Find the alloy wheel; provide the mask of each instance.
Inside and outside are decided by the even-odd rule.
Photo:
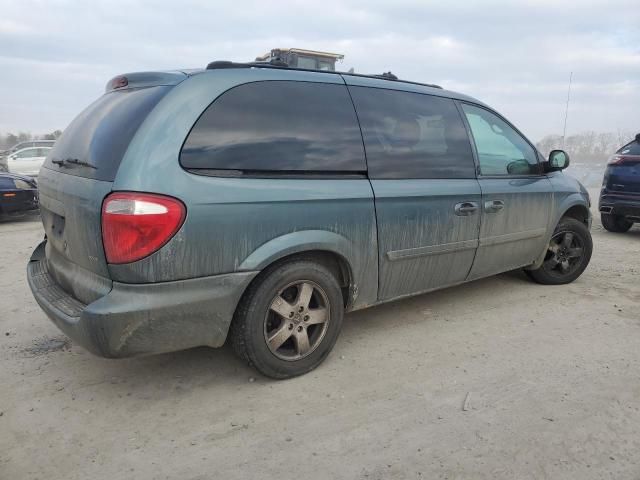
[[[328,297],[321,287],[315,283],[307,280],[303,280],[289,284],[279,291],[272,300],[264,321],[264,336],[270,351],[277,357],[284,360],[293,361],[301,359],[312,353],[321,343],[327,330],[330,320],[330,305]]]
[[[581,265],[584,251],[584,247],[581,237],[570,231],[563,231],[555,234],[550,241],[543,265],[544,269],[551,274],[558,276],[566,276],[572,274]]]

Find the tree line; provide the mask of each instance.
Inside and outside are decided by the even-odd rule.
[[[567,151],[574,162],[595,163],[605,162],[621,146],[631,141],[635,137],[635,133],[620,130],[616,132],[603,132],[587,131],[567,136],[563,141],[562,135],[552,134],[544,137],[535,145],[545,157],[552,149],[563,149]],[[0,150],[7,149],[20,142],[34,140],[56,140],[62,133],[61,129],[49,133],[39,135],[26,132],[0,134]]]
[[[591,164],[606,163],[610,156],[614,154],[620,147],[628,143],[635,138],[635,134],[629,131],[603,132],[588,131],[568,136],[563,140],[562,135],[548,135],[543,138],[535,145],[545,157],[552,149],[562,149],[568,152],[573,163],[580,163]]]

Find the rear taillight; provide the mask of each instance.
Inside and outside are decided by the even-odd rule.
[[[624,161],[624,157],[619,155],[614,155],[609,159],[608,163],[609,165],[613,165],[622,163]]]
[[[175,198],[153,194],[126,192],[116,192],[107,196],[103,202],[102,215],[102,236],[107,262],[113,264],[120,264],[133,262],[141,259],[155,252],[169,241],[181,227],[187,214],[184,204]]]

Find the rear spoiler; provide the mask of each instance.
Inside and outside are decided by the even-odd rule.
[[[105,92],[110,92],[116,90],[122,90],[155,86],[171,86],[179,84],[186,79],[189,75],[180,71],[167,71],[165,72],[140,72],[123,74],[112,78],[105,86]]]

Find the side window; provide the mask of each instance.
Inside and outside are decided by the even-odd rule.
[[[315,69],[317,68],[316,64],[316,60],[312,58],[302,56],[298,56],[297,59],[297,68],[311,69]]]
[[[362,140],[354,108],[344,85],[286,81],[264,81],[240,85],[224,93],[205,110],[187,137],[180,156],[181,165],[188,169],[238,170],[253,172],[285,171],[294,172],[306,171],[321,172],[365,172],[366,168]]]
[[[17,156],[18,159],[22,159],[29,158],[37,156],[37,149],[32,148],[28,148],[28,149],[23,150],[18,153]]]
[[[475,170],[470,141],[459,113],[453,100],[424,94],[365,87],[349,87],[357,110],[364,139],[370,178],[475,178]]]
[[[482,108],[463,103],[463,108],[474,138],[479,158],[480,170],[481,175],[519,175],[538,174],[539,170],[536,152],[521,135],[496,115]]]

